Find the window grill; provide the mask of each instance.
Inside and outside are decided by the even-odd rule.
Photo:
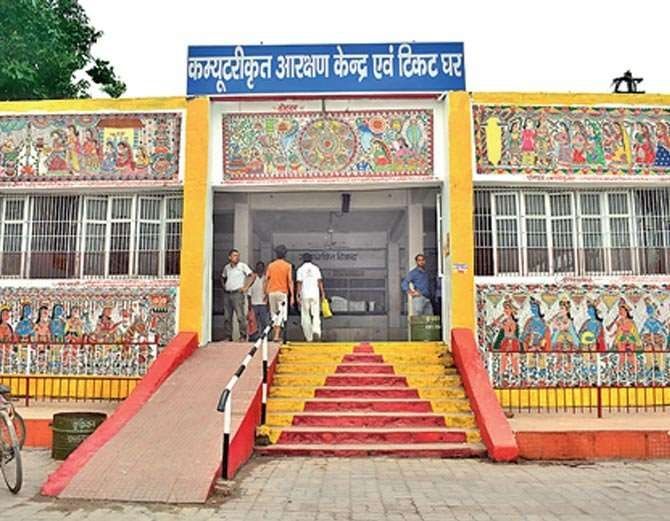
[[[181,218],[183,211],[183,201],[181,197],[169,197],[166,201],[165,232],[165,242],[164,246],[165,256],[165,275],[178,275],[180,272],[180,255],[182,224]]]
[[[135,199],[131,197],[114,197],[111,201],[109,256],[109,276],[118,276],[128,273],[132,264],[132,260],[134,237],[134,230],[132,226],[135,202]]]
[[[479,189],[475,191],[475,273],[481,276],[571,275],[575,276],[614,275],[653,275],[670,273],[670,189],[655,189],[615,190],[596,192],[587,190]]]
[[[79,208],[80,198],[76,196],[37,196],[30,199],[32,209],[29,221],[30,232],[29,278],[72,278],[76,276],[77,270],[77,258],[78,248],[77,225],[79,218]]]
[[[157,197],[141,197],[139,200],[140,209],[139,213],[137,247],[137,262],[136,269],[138,274],[143,275],[151,275],[160,271],[161,257],[161,244],[162,200]]]
[[[0,216],[2,219],[2,226],[0,226],[0,235],[2,239],[0,242],[0,272],[8,277],[19,277],[23,271],[25,246],[24,245],[25,229],[27,221],[27,212],[28,206],[23,198],[7,198],[0,201]]]
[[[24,196],[0,197],[0,278],[59,279],[84,278],[177,276],[179,272],[179,258],[181,243],[182,195],[94,195]]]
[[[91,197],[85,199],[84,259],[83,276],[104,276],[106,265],[106,243],[108,219],[108,203],[107,198],[101,197]]]
[[[636,191],[633,196],[635,212],[634,230],[639,238],[640,254],[639,262],[642,270],[649,273],[670,273],[670,190],[656,190]]]

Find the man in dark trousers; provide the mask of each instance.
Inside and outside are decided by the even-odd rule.
[[[409,272],[402,282],[401,289],[411,297],[412,307],[412,315],[419,316],[433,315],[433,309],[431,301],[433,294],[429,276],[425,269],[426,264],[426,260],[424,255],[420,253],[415,257],[416,267]]]
[[[239,251],[235,249],[230,249],[228,257],[229,262],[224,268],[221,276],[224,289],[224,296],[223,300],[224,308],[224,341],[232,341],[232,326],[233,314],[235,314],[238,322],[240,338],[243,341],[247,339],[247,320],[245,310],[245,295],[249,288],[255,280],[256,276],[246,264],[240,261],[240,255]]]

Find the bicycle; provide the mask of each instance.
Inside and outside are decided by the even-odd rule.
[[[10,394],[10,390],[5,384],[0,384],[0,468],[5,482],[11,493],[16,494],[20,491],[23,481],[20,439],[15,428],[15,421],[22,426],[22,431],[23,441],[25,441],[25,425],[20,415],[16,412],[12,403],[9,399]]]
[[[25,422],[23,418],[16,409],[11,398],[10,388],[4,384],[0,384],[0,394],[8,404],[9,408],[8,414],[13,424],[19,443],[20,448],[23,449],[26,438],[26,431]]]

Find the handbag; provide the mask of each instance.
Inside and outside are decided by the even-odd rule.
[[[329,302],[326,298],[323,298],[321,302],[321,312],[324,319],[327,318],[331,318],[333,315]]]

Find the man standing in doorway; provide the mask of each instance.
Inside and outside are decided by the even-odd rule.
[[[325,298],[325,294],[321,272],[319,268],[312,263],[312,256],[309,252],[302,255],[303,264],[297,271],[296,277],[297,281],[297,297],[301,310],[301,322],[305,338],[309,342],[320,339],[321,335],[320,302]]]
[[[222,279],[224,290],[224,296],[223,300],[224,308],[224,341],[232,341],[232,326],[233,314],[235,314],[238,322],[240,338],[243,341],[247,339],[247,320],[245,310],[245,294],[253,283],[256,276],[246,264],[240,261],[240,255],[239,251],[235,249],[230,249],[228,256],[229,263],[224,268],[222,274]]]
[[[429,276],[425,269],[426,260],[424,255],[420,253],[415,257],[416,267],[409,272],[402,282],[401,289],[411,297],[412,307],[412,315],[417,316],[434,315],[431,300],[432,294]]]
[[[281,329],[281,325],[286,322],[288,315],[288,310],[289,300],[292,307],[295,303],[294,290],[292,271],[292,265],[285,259],[287,252],[287,248],[283,245],[278,245],[275,251],[276,255],[276,259],[269,264],[266,272],[265,283],[265,294],[267,295],[273,324],[273,341],[278,342],[280,339]]]
[[[249,290],[249,304],[253,310],[257,327],[257,333],[249,339],[254,340],[260,338],[264,330],[270,323],[267,302],[264,291],[265,281],[265,263],[260,261],[255,264],[255,272],[256,278]]]

